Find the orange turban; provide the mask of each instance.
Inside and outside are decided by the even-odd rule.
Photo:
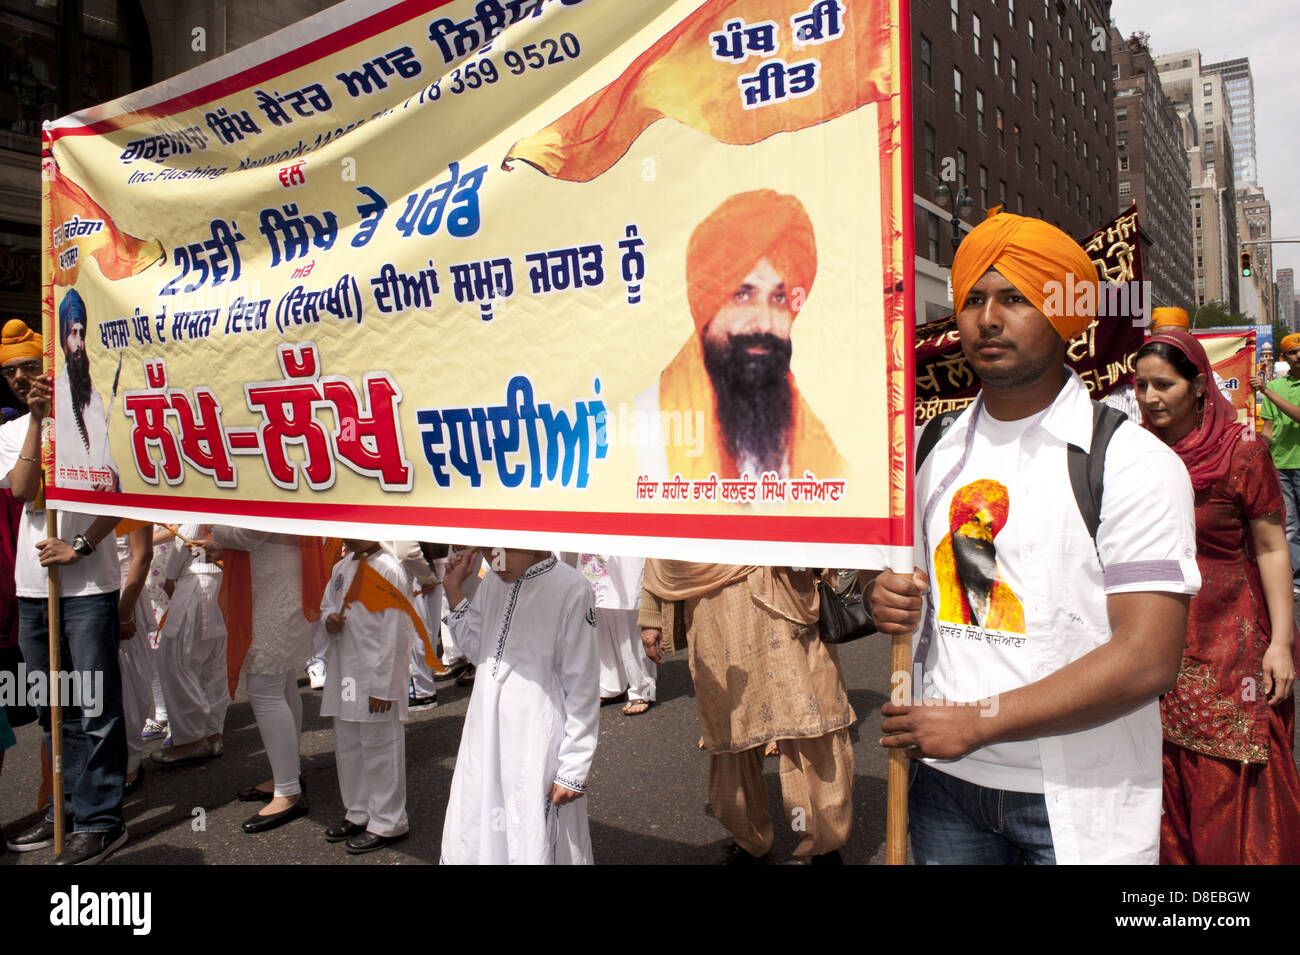
[[[1067,341],[1086,329],[1095,315],[1098,287],[1096,267],[1080,245],[1059,229],[1042,220],[998,212],[991,215],[964,238],[955,255],[951,273],[955,307],[959,312],[971,288],[990,268],[994,268],[1040,311],[1044,313],[1059,335]],[[1092,291],[1080,296],[1077,291],[1090,283]],[[1054,282],[1060,291],[1053,291]]]
[[[1005,524],[1009,513],[1009,503],[1007,489],[998,482],[986,479],[979,479],[959,489],[954,495],[950,504],[949,523],[950,529],[955,532],[967,523],[982,510],[987,510],[991,520],[990,534],[995,537]]]
[[[1300,344],[1300,334],[1296,333],[1292,333],[1283,337],[1279,346],[1280,353],[1284,355],[1289,350]],[[9,328],[6,325],[6,333]]]
[[[10,360],[28,358],[40,358],[43,353],[43,341],[40,335],[30,330],[22,320],[13,319],[5,323],[0,341],[0,365],[7,364]]]
[[[770,190],[758,190],[730,196],[695,228],[688,243],[686,271],[689,306],[697,332],[701,332],[729,300],[760,259],[766,258],[781,276],[788,294],[800,305],[808,296],[816,273],[817,261],[814,231],[806,210],[797,198]]]
[[[1159,327],[1177,327],[1185,330],[1189,329],[1189,316],[1185,309],[1173,307],[1160,307],[1152,310],[1151,328],[1153,330]]]

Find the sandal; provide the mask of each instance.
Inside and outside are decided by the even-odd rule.
[[[641,715],[646,712],[653,703],[649,700],[629,700],[622,709],[622,714],[629,716]]]

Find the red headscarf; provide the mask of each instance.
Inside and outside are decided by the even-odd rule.
[[[1204,348],[1192,334],[1179,328],[1161,327],[1147,342],[1162,342],[1180,350],[1205,378],[1206,391],[1203,414],[1199,425],[1172,446],[1187,468],[1195,490],[1203,490],[1228,473],[1234,451],[1243,433],[1243,426],[1237,423],[1234,403],[1220,391]],[[1156,429],[1150,423],[1143,408],[1143,425],[1154,433]]]

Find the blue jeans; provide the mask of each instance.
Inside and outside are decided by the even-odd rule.
[[[72,831],[107,832],[122,826],[121,808],[127,761],[127,746],[118,653],[119,637],[118,592],[61,599],[60,604],[62,622],[61,671],[80,674],[84,685],[88,680],[95,696],[82,695],[86,709],[61,696],[65,806],[72,819]],[[48,631],[49,627],[48,602],[43,599],[19,597],[19,638],[29,675],[36,670],[49,671]],[[48,750],[51,744],[49,696],[36,708]],[[52,801],[45,818],[53,822],[54,812]]]
[[[1291,565],[1293,572],[1293,580],[1300,584],[1300,469],[1278,469],[1285,507],[1285,524]]]
[[[909,833],[915,862],[920,865],[975,865],[1056,864],[1044,795],[991,789],[962,780],[917,761],[913,766],[909,797]]]

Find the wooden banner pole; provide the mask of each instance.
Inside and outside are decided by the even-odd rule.
[[[908,793],[911,765],[911,760],[903,749],[890,749],[889,755],[887,784],[886,865],[905,865],[907,860],[908,830]],[[912,658],[910,633],[892,635],[891,643],[891,688],[896,687],[901,679],[910,702],[911,695],[910,688]]]
[[[61,666],[61,614],[60,609],[61,585],[58,565],[50,565],[49,571],[48,619],[49,675],[51,750],[55,841],[54,846],[56,854],[63,852],[65,833],[62,716],[63,703],[58,694],[60,683],[58,676]],[[56,510],[46,507],[47,538],[53,539],[58,537],[58,516]]]

